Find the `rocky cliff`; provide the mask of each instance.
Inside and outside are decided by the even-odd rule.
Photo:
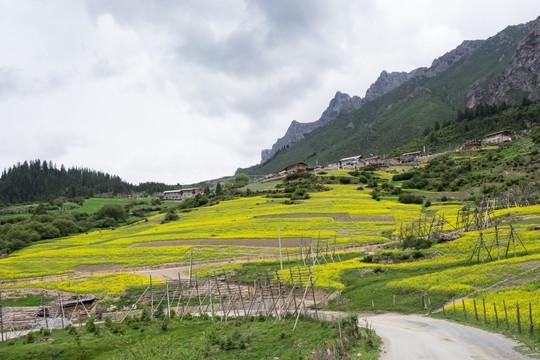
[[[515,99],[510,98],[512,93],[526,93],[530,99],[538,101],[540,98],[540,16],[534,22],[526,24],[530,29],[526,37],[521,40],[510,62],[503,73],[495,77],[491,83],[487,91],[483,93],[480,99],[493,104],[501,102],[510,102]]]
[[[350,112],[360,107],[364,102],[364,100],[357,96],[352,97],[347,94],[338,91],[334,97],[330,102],[328,107],[317,121],[309,123],[301,123],[293,120],[286,133],[283,137],[278,139],[271,149],[262,150],[261,155],[261,164],[272,158],[277,153],[281,150],[297,142],[302,139],[308,134],[318,128],[327,124],[331,121],[339,116]]]
[[[287,131],[283,137],[278,139],[271,149],[264,149],[261,153],[261,163],[264,163],[272,158],[281,150],[301,140],[308,134],[320,127],[324,126],[338,117],[346,114],[361,107],[362,105],[383,95],[407,81],[417,73],[413,72],[409,73],[403,72],[394,72],[390,73],[383,71],[375,82],[368,89],[364,98],[357,96],[352,96],[338,91],[318,120],[310,123],[303,123],[293,120]]]
[[[286,133],[283,137],[278,139],[271,149],[264,149],[261,153],[261,163],[264,163],[272,158],[281,150],[288,147],[301,140],[308,134],[320,127],[324,126],[339,117],[359,108],[366,103],[382,96],[413,78],[419,76],[434,77],[440,73],[448,69],[451,65],[474,52],[483,44],[483,40],[465,41],[455,49],[434,60],[430,68],[419,68],[409,72],[388,72],[383,70],[375,82],[367,90],[364,99],[357,96],[352,97],[347,94],[338,91],[318,120],[310,123],[301,123],[293,120]]]

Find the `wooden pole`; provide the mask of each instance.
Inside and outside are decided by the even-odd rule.
[[[170,305],[169,290],[168,281],[166,284],[167,306],[167,317],[170,318]]]
[[[467,316],[465,304],[464,300],[462,300],[463,310],[465,320],[467,320]]]
[[[479,320],[477,310],[476,302],[474,298],[473,297],[473,302],[475,314],[475,318],[477,322]]]
[[[428,309],[430,316],[432,312],[432,311],[430,298],[428,298]]]
[[[521,333],[521,326],[520,317],[519,302],[516,302],[516,309],[517,319],[518,333]]]
[[[244,301],[242,291],[240,285],[241,284],[237,281],[238,290],[239,292],[242,305],[243,313],[243,317],[246,317],[247,315]]]
[[[456,312],[455,299],[452,299],[453,303],[453,307],[454,319],[456,316]]]
[[[153,318],[154,310],[154,304],[153,287],[152,277],[150,274],[150,283],[151,301],[151,313],[150,318]]]
[[[193,265],[192,256],[192,251],[190,251],[190,260],[189,275],[188,286],[191,286],[192,276],[192,263]]]
[[[499,326],[498,315],[497,311],[496,304],[497,303],[493,302],[495,317],[496,321],[496,325],[497,327]]]
[[[328,359],[331,360],[332,360],[332,355],[328,341],[325,341],[325,345],[327,353]]]
[[[47,330],[48,329],[49,329],[48,321],[46,311],[45,305],[43,301],[43,292],[41,295],[41,301],[43,305],[43,315]]]
[[[505,304],[505,300],[503,300],[504,312],[505,312],[506,326],[506,328],[507,332],[509,329],[509,322],[508,318],[507,309]]]
[[[283,270],[282,253],[281,241],[280,232],[280,228],[278,225],[278,232],[279,248],[280,264],[280,268],[281,272]]]
[[[529,305],[529,317],[530,325],[529,330],[531,338],[534,334],[534,329],[532,313],[532,305],[530,300]]]
[[[396,304],[396,296],[394,293],[393,298],[393,305],[395,308]]]
[[[311,271],[309,276],[310,278],[306,284],[306,286],[301,302],[300,306],[301,308],[303,304],[304,305],[305,298],[309,289],[309,284],[311,281],[311,276],[312,274]],[[297,324],[300,314],[300,311],[297,311],[297,315],[295,323],[293,328],[293,332],[296,328]]]
[[[314,290],[314,285],[313,280],[311,275],[310,277],[310,281],[311,285],[312,295],[314,303],[315,314],[317,321],[319,318],[318,319],[318,314],[316,298]],[[313,269],[312,270],[313,272]]]
[[[482,299],[483,303],[483,310],[484,320],[484,324],[487,324],[486,309],[485,300],[484,296]]]
[[[3,315],[2,298],[2,291],[0,291],[0,328],[1,342],[4,342],[4,338],[3,321]]]
[[[495,229],[496,246],[497,248],[497,259],[500,260],[500,254],[499,243],[498,232],[498,228],[496,224]]]

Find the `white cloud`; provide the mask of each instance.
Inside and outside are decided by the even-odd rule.
[[[8,167],[19,161],[41,158],[70,166],[83,166],[116,174],[131,182],[152,181],[187,183],[232,174],[236,168],[258,163],[260,151],[282,136],[292,119],[304,122],[317,120],[337,90],[361,96],[382,70],[407,71],[430,64],[433,59],[452,49],[464,40],[489,37],[506,26],[531,20],[540,12],[538,1],[523,0],[518,8],[513,1],[458,1],[435,4],[428,0],[400,1],[264,1],[226,0],[216,1],[162,1],[61,0],[44,3],[36,0],[0,1],[0,33],[10,35],[0,37],[1,56],[0,61],[0,168]]]

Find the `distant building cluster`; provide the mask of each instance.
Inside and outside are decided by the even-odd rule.
[[[187,198],[193,197],[194,196],[202,192],[203,191],[199,188],[188,188],[184,189],[174,190],[164,191],[163,194],[163,200],[166,201],[181,201]]]
[[[462,148],[472,148],[479,147],[485,145],[497,145],[503,143],[512,142],[509,131],[505,130],[500,131],[496,132],[486,135],[483,140],[476,139],[467,141],[466,143],[462,145]]]

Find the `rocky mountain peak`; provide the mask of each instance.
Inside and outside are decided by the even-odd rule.
[[[307,123],[301,123],[295,120],[292,121],[287,131],[283,137],[278,139],[271,149],[265,149],[261,151],[261,163],[268,161],[270,159],[281,150],[297,142],[302,139],[308,134],[318,128],[327,124],[338,117],[356,109],[360,107],[364,102],[360,97],[356,96],[351,97],[350,95],[337,91],[334,97],[330,102],[326,110],[322,114],[318,121]]]
[[[442,72],[446,70],[455,63],[476,51],[486,40],[464,40],[459,46],[433,61],[431,67],[427,71],[425,75],[429,77],[433,77]]]
[[[410,73],[402,72],[392,72],[382,71],[379,77],[369,88],[366,92],[365,99],[358,96],[351,96],[338,90],[334,97],[330,102],[327,108],[317,121],[309,123],[300,123],[294,120],[289,127],[284,137],[278,139],[271,149],[264,149],[261,153],[261,163],[268,161],[281,150],[304,138],[304,136],[318,128],[326,125],[338,117],[346,114],[359,108],[367,102],[375,99],[383,95],[407,81],[418,74],[418,70]]]
[[[412,74],[405,72],[394,72],[388,73],[387,71],[383,70],[377,79],[368,89],[365,96],[364,100],[367,102],[375,99],[383,95],[407,81],[411,78]]]
[[[504,101],[509,102],[516,99],[509,98],[509,94],[518,93],[525,93],[533,100],[540,100],[540,16],[535,21],[525,24],[528,31],[527,35],[520,41],[514,53],[510,62],[502,74],[495,77],[491,83],[487,92],[483,93],[480,102],[486,99],[491,103],[495,103]]]

